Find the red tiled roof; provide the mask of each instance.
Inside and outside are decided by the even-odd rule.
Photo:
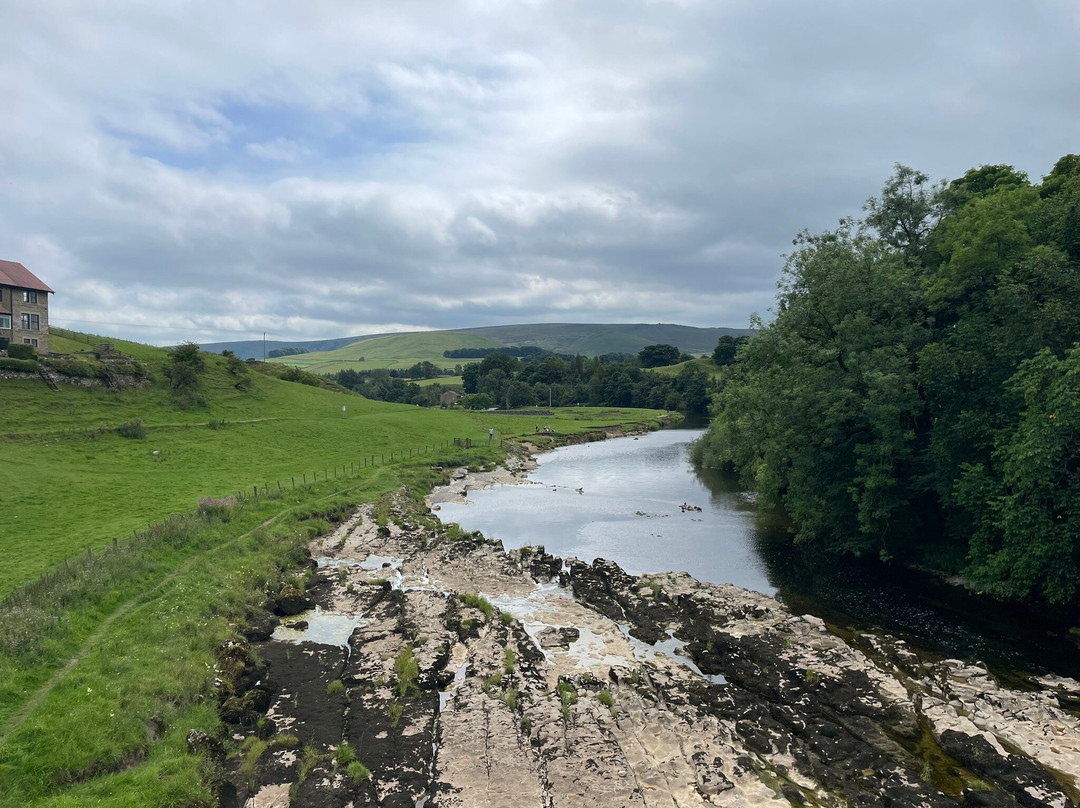
[[[52,289],[46,285],[31,272],[18,262],[0,260],[0,284],[26,289],[43,291],[53,293]]]

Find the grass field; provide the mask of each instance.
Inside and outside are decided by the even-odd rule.
[[[420,332],[373,338],[331,351],[310,353],[277,358],[270,361],[292,365],[319,374],[334,373],[342,369],[367,370],[384,368],[405,369],[421,361],[427,361],[441,368],[453,369],[455,365],[478,360],[449,359],[443,356],[443,351],[461,348],[502,348],[502,342],[482,336],[452,332]]]
[[[682,370],[688,366],[696,366],[711,376],[721,375],[722,370],[709,358],[699,358],[668,366],[663,366],[649,369],[662,375],[673,376],[677,376]]]
[[[486,439],[490,427],[499,439],[533,435],[535,419],[507,414],[433,410],[386,404],[251,373],[248,390],[238,390],[224,358],[207,356],[202,388],[206,406],[177,410],[163,375],[167,355],[161,349],[117,344],[150,364],[156,382],[148,389],[117,392],[63,386],[55,393],[36,381],[0,382],[5,405],[0,442],[4,518],[0,525],[0,657],[0,804],[41,808],[211,805],[206,783],[207,761],[187,751],[185,737],[190,728],[213,733],[220,727],[212,691],[215,649],[282,580],[299,574],[300,548],[331,525],[327,520],[406,485],[418,497],[446,475],[431,467],[489,463],[501,456],[500,442]],[[613,426],[655,426],[657,412],[635,410],[568,409],[543,419],[562,435]],[[195,510],[197,496],[226,494],[268,484],[261,494],[204,519]],[[114,428],[137,419],[145,424],[145,438],[123,438]],[[468,450],[452,446],[455,437],[472,437],[478,445]]]
[[[162,380],[147,389],[115,392],[100,388],[82,389],[63,384],[53,393],[37,381],[4,381],[3,462],[0,467],[5,516],[0,531],[5,552],[0,558],[0,597],[20,581],[35,577],[70,556],[100,547],[167,514],[192,510],[200,496],[221,496],[268,483],[297,480],[371,458],[434,445],[456,437],[485,438],[488,426],[507,421],[497,428],[502,438],[526,432],[514,417],[420,408],[376,402],[351,394],[333,392],[250,373],[250,390],[238,391],[222,357],[207,355],[203,386],[207,406],[180,411]],[[139,351],[161,380],[166,352],[143,346]],[[121,438],[115,427],[136,420],[142,420],[146,435],[141,439]],[[574,431],[581,413],[567,417],[561,429]]]

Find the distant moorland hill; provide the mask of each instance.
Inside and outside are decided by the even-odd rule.
[[[483,338],[484,346],[535,346],[558,353],[594,356],[609,353],[637,353],[647,345],[662,343],[674,345],[684,352],[694,354],[711,353],[721,335],[739,336],[752,334],[752,330],[720,327],[702,328],[673,324],[619,324],[548,323],[496,326],[401,334],[377,334],[308,341],[251,340],[202,344],[202,350],[219,353],[224,350],[232,350],[239,358],[262,358],[264,351],[302,349],[311,352],[330,352],[361,342],[383,338],[426,335],[425,346],[428,350],[445,340],[445,350],[461,347],[472,342],[461,339],[466,335]],[[396,361],[415,358],[415,342],[401,342],[401,347],[406,353],[391,355],[393,342],[383,342],[378,358],[363,349],[347,351],[349,355],[363,355],[367,358]]]

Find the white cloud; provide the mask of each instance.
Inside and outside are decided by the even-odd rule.
[[[981,163],[1009,162],[1037,177],[1075,145],[1080,87],[1074,44],[1080,33],[1071,3],[1055,0],[1022,7],[1000,0],[983,4],[975,17],[959,6],[882,3],[630,2],[567,0],[507,4],[484,2],[265,2],[257,9],[231,2],[70,4],[43,0],[7,7],[0,60],[0,257],[22,261],[56,288],[56,317],[142,324],[116,334],[155,341],[236,336],[230,329],[309,339],[407,327],[463,327],[525,320],[662,321],[739,326],[770,305],[782,258],[797,230],[827,228],[878,189],[896,160],[948,177]],[[176,327],[159,337],[149,325]]]
[[[314,150],[287,138],[279,137],[271,141],[247,143],[244,148],[247,153],[257,159],[269,162],[291,164],[302,162],[314,156]]]

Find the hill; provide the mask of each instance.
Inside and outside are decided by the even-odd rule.
[[[54,392],[38,378],[0,380],[4,412],[0,472],[4,517],[0,525],[0,805],[33,808],[92,805],[113,808],[218,804],[213,781],[219,765],[192,747],[191,738],[224,739],[227,754],[254,762],[267,745],[252,750],[232,743],[224,718],[256,716],[232,686],[238,631],[272,598],[304,594],[308,539],[331,531],[361,503],[375,502],[384,524],[392,498],[421,497],[434,484],[450,482],[449,470],[462,465],[478,468],[502,458],[501,439],[533,435],[533,420],[506,414],[445,411],[369,401],[354,394],[273,378],[223,356],[177,352],[197,366],[198,389],[175,394],[176,365],[165,350],[113,340],[114,348],[145,363],[150,385],[120,390],[59,384]],[[562,441],[579,432],[658,423],[655,411],[563,410],[546,419]],[[103,339],[69,332],[57,336],[56,350],[76,351]],[[429,518],[431,528],[452,537],[462,532]],[[90,355],[63,361],[90,366]],[[298,747],[286,733],[273,742]]]
[[[390,335],[380,334],[311,341],[266,341],[266,352],[279,348],[302,348],[312,352],[331,352],[363,342],[395,336],[444,335],[441,339],[451,340],[450,335],[471,335],[493,341],[497,345],[533,345],[558,353],[592,356],[608,353],[636,353],[647,345],[661,343],[674,345],[684,352],[695,354],[711,353],[721,335],[741,336],[753,334],[752,330],[719,327],[703,328],[673,324],[620,324],[540,323],[472,328]],[[202,346],[203,350],[218,353],[229,349],[242,358],[262,358],[264,347],[263,340],[209,343]],[[393,356],[383,355],[378,359],[401,362],[416,355],[407,353],[397,353]],[[341,357],[346,360],[362,355],[373,359],[366,347]],[[449,342],[443,350],[455,347],[473,347]]]
[[[297,481],[374,456],[390,455],[459,437],[484,438],[493,422],[500,437],[518,434],[521,419],[376,402],[344,390],[329,390],[274,378],[205,352],[197,401],[179,407],[167,377],[169,354],[165,349],[113,340],[115,348],[147,364],[152,382],[143,389],[112,390],[61,385],[55,393],[38,380],[0,380],[5,409],[0,482],[6,518],[0,523],[0,598],[16,584],[51,568],[66,558],[100,547],[170,513],[190,511],[202,495],[220,496],[295,477]],[[54,340],[56,350],[75,351],[101,339],[76,334]],[[434,350],[426,335],[415,335],[410,351]],[[566,415],[563,431],[576,431],[575,421],[598,413]],[[126,431],[143,437],[122,437],[117,428],[139,423]],[[458,337],[483,344],[483,337]]]
[[[656,344],[670,344],[689,354],[711,354],[721,335],[739,336],[753,334],[750,329],[714,328],[702,328],[673,324],[583,324],[563,323],[498,326],[473,329],[462,329],[461,333],[475,334],[495,339],[507,345],[535,346],[558,353],[592,356],[608,353],[637,353],[646,346]]]
[[[414,332],[368,338],[334,350],[294,355],[272,359],[270,362],[288,364],[318,374],[334,373],[343,369],[370,370],[381,368],[405,369],[423,360],[449,370],[465,361],[460,359],[448,359],[443,356],[444,351],[462,348],[496,348],[504,346],[499,340],[483,336],[449,331]]]

